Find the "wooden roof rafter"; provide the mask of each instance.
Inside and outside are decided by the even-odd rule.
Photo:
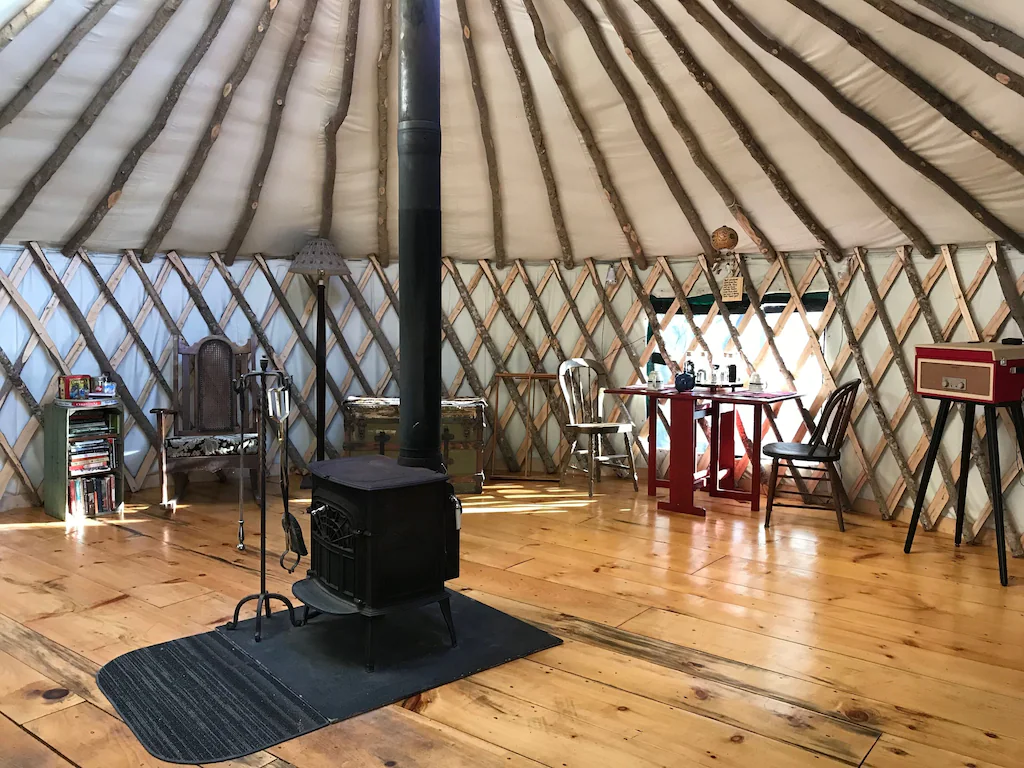
[[[599,62],[622,99],[638,134],[674,199],[682,212],[705,254],[713,257],[717,252],[694,204],[681,182],[645,115],[638,97],[613,56],[601,32],[596,18],[582,0],[563,0],[579,21]]]
[[[141,261],[150,262],[171,228],[184,202],[195,183],[210,152],[221,132],[221,127],[238,87],[245,77],[265,37],[278,4],[278,0],[269,0],[257,22],[253,32],[239,56],[235,66],[222,87],[220,96],[186,167],[169,196],[156,223],[152,228],[141,251]]]
[[[232,265],[243,244],[257,210],[265,178],[275,150],[289,88],[301,54],[306,42],[319,0],[306,0],[281,68],[273,95],[261,150],[249,184],[246,201],[222,258],[227,265]]]
[[[496,265],[500,268],[504,268],[507,260],[501,181],[487,95],[482,80],[482,75],[474,41],[466,0],[455,0],[461,26],[461,35],[470,74],[470,83],[477,109],[480,133],[484,150],[491,204],[494,252]]]
[[[986,55],[985,53],[951,31],[925,18],[911,12],[892,0],[863,0],[879,11],[908,29],[949,49],[996,81],[1019,94],[1024,96],[1024,77]]]
[[[68,56],[115,4],[118,0],[98,0],[94,6],[79,20],[50,54],[46,60],[18,91],[0,110],[0,130],[10,123],[53,76]]]
[[[1024,236],[996,216],[950,177],[908,147],[888,128],[879,120],[844,97],[828,80],[791,50],[764,32],[730,0],[711,0],[753,42],[794,71],[813,86],[840,112],[869,131],[905,163],[935,184],[979,221],[997,235],[1024,253]],[[929,245],[927,252],[918,248],[923,254],[934,254],[934,249]],[[686,5],[692,4],[696,0],[679,0]],[[734,47],[739,47],[738,43],[729,38]],[[775,86],[774,91],[782,90]]]
[[[14,37],[50,6],[53,0],[28,0],[21,9],[6,23],[0,27],[0,52],[12,41]]]
[[[319,238],[329,239],[332,231],[334,207],[333,203],[336,183],[338,133],[348,114],[351,102],[354,80],[355,60],[357,49],[361,0],[350,0],[346,25],[344,61],[337,105],[324,130],[325,150],[324,176],[322,186]]]
[[[522,0],[533,25],[535,39],[538,49],[548,66],[551,75],[562,97],[564,103],[588,152],[602,185],[604,194],[615,215],[632,254],[642,269],[647,267],[647,258],[638,233],[626,209],[612,178],[608,165],[575,95],[547,40],[542,21],[533,0]]]
[[[107,190],[100,198],[82,223],[66,242],[62,250],[65,256],[69,256],[83,246],[111,209],[117,204],[133,171],[147,150],[156,140],[163,130],[189,79],[206,54],[224,22],[235,0],[220,0],[205,29],[168,88],[158,110],[151,123],[124,157],[116,170]]]
[[[554,227],[561,248],[563,265],[571,269],[574,265],[573,246],[566,227],[557,184],[548,154],[546,138],[538,115],[534,91],[517,41],[512,31],[505,7],[506,0],[490,0],[493,13],[520,90],[524,111],[547,194]]]
[[[778,258],[778,253],[765,233],[759,228],[750,212],[743,207],[734,191],[704,150],[700,138],[684,115],[677,101],[656,68],[648,58],[620,7],[615,4],[617,0],[598,0],[608,17],[625,47],[628,57],[642,74],[668,116],[670,122],[682,139],[694,163],[715,189],[741,229],[746,233],[761,254],[772,260]]]
[[[25,183],[20,192],[0,216],[0,242],[6,240],[12,229],[24,215],[31,204],[89,130],[112,97],[133,72],[143,56],[178,9],[183,0],[164,0],[150,18],[146,25],[126,51],[118,65],[93,95],[88,105],[68,131],[64,135],[57,147]]]
[[[1020,57],[1024,57],[1024,38],[992,21],[983,18],[959,6],[950,0],[914,0],[920,5],[931,10],[951,22],[973,33],[983,39],[993,43],[1014,53]]]
[[[944,118],[1020,173],[1024,174],[1024,155],[1009,143],[994,133],[957,103],[945,96],[922,76],[891,54],[857,26],[814,0],[787,0],[790,4],[839,35],[849,44],[890,76],[931,106]]]
[[[928,238],[864,171],[820,123],[816,120],[787,92],[774,79],[740,43],[733,38],[708,10],[696,0],[678,0],[684,9],[733,57],[818,144],[823,150],[917,248],[919,252],[929,257],[934,256],[934,250]],[[761,167],[788,207],[835,262],[843,259],[840,247],[786,181],[781,171],[764,150],[725,93],[698,63],[666,16],[652,0],[636,0],[659,28],[683,63],[730,123],[750,155]],[[738,24],[730,11],[742,15],[731,3],[724,4],[714,0],[721,10]]]

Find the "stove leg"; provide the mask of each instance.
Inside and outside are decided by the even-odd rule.
[[[457,647],[457,640],[452,616],[450,606],[450,600],[447,596],[439,602],[442,614],[448,629],[452,647]]]
[[[374,662],[372,650],[372,639],[373,617],[369,616],[364,616],[364,655],[365,667],[368,672],[374,672]]]

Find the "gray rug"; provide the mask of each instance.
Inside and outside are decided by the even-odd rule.
[[[319,616],[303,627],[291,627],[284,610],[264,619],[262,643],[254,643],[252,618],[233,631],[223,629],[130,652],[106,664],[97,675],[97,684],[145,748],[157,758],[174,763],[210,763],[239,758],[325,726],[559,644],[561,640],[533,626],[455,592],[450,602],[459,644],[450,649],[446,627],[436,604],[375,619],[375,672],[367,672],[363,666],[362,616]]]

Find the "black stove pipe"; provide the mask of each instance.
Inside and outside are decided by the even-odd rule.
[[[399,379],[400,393],[400,464],[441,470],[441,439],[441,217],[440,28],[439,0],[399,0],[399,117],[398,130],[399,220],[400,340],[402,355]]]

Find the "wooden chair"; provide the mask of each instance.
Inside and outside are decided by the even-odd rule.
[[[791,462],[806,462],[825,466],[817,477],[831,484],[831,497],[820,494],[804,494],[809,497],[830,500],[835,511],[840,531],[845,531],[842,508],[853,509],[844,488],[838,467],[842,443],[849,424],[857,393],[862,382],[858,379],[842,385],[832,392],[825,404],[816,427],[807,443],[778,442],[766,445],[763,449],[764,454],[772,457],[773,461],[769,484],[764,527],[768,529],[776,493],[780,462],[785,461],[795,469]],[[805,503],[800,506],[813,506]]]
[[[159,461],[162,507],[173,510],[177,500],[181,499],[187,486],[189,471],[199,470],[215,472],[222,476],[224,469],[241,466],[249,471],[254,494],[258,484],[258,448],[255,399],[246,397],[246,412],[242,412],[233,382],[243,374],[254,369],[256,343],[253,338],[243,345],[236,345],[223,336],[208,336],[189,346],[175,336],[178,354],[173,373],[173,398],[170,407],[151,409],[157,416],[158,432],[165,437],[160,447]],[[174,478],[175,499],[168,498],[168,474]],[[243,457],[239,459],[240,431]]]
[[[570,449],[563,460],[562,481],[571,469],[587,473],[589,496],[593,497],[595,481],[600,481],[601,465],[627,470],[632,478],[634,490],[638,490],[638,480],[631,447],[634,426],[631,421],[623,422],[607,422],[603,420],[603,408],[604,388],[599,385],[606,372],[602,363],[592,360],[577,358],[567,360],[559,366],[558,379],[568,410],[568,421],[566,425],[566,436],[570,443]],[[625,454],[606,455],[604,451],[608,436],[622,434],[625,441]],[[584,454],[587,458],[586,467],[572,467],[572,460]],[[587,447],[580,447],[580,443],[586,437]],[[627,464],[622,464],[621,459],[626,459]],[[596,391],[596,398],[591,394]]]

